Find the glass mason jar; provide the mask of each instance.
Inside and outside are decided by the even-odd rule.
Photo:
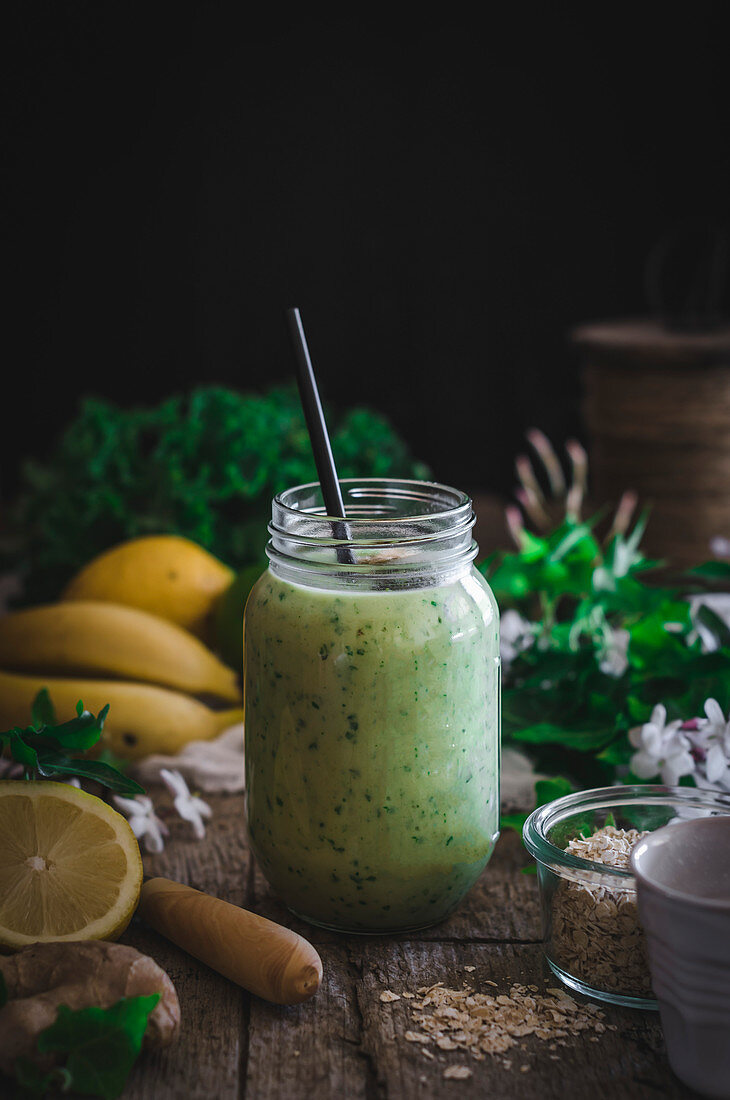
[[[366,479],[341,481],[347,526],[326,517],[318,483],[288,489],[273,500],[267,570],[252,589],[245,612],[244,695],[246,741],[246,811],[250,842],[265,876],[288,907],[309,922],[345,932],[389,932],[423,928],[444,918],[465,895],[489,860],[499,833],[500,674],[498,609],[488,584],[472,565],[478,549],[471,536],[474,519],[470,498],[455,489],[429,482]]]

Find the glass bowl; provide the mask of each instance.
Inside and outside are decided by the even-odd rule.
[[[555,975],[571,989],[598,999],[635,1008],[656,1009],[657,1004],[651,985],[644,933],[639,923],[634,878],[631,871],[586,859],[565,850],[572,839],[589,836],[605,826],[649,832],[676,821],[717,815],[730,815],[730,793],[655,785],[626,785],[577,792],[555,800],[535,810],[524,823],[523,838],[528,851],[536,859],[543,918],[544,951],[548,963]]]

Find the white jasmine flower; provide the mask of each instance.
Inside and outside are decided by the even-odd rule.
[[[641,779],[649,779],[659,774],[663,783],[669,786],[676,786],[681,776],[693,774],[695,767],[695,761],[690,751],[691,745],[689,738],[681,730],[681,722],[677,720],[666,724],[666,709],[661,703],[653,708],[649,722],[629,732],[630,743],[639,750],[632,756],[630,763],[631,770]]]
[[[603,645],[599,657],[599,668],[605,674],[617,678],[623,675],[628,666],[628,650],[630,638],[629,631],[622,629],[609,629],[608,634],[604,635]]]
[[[730,789],[730,720],[726,718],[719,704],[714,698],[710,698],[703,704],[707,720],[700,720],[698,733],[696,739],[698,746],[705,753],[704,768],[707,780],[713,786],[717,785]]]
[[[174,806],[180,817],[192,823],[196,838],[201,839],[205,836],[205,826],[202,818],[208,818],[213,814],[209,805],[197,796],[191,794],[184,778],[180,772],[163,768],[160,772],[160,776],[170,792],[174,795]]]
[[[500,651],[503,663],[507,667],[512,663],[519,653],[530,647],[533,643],[534,639],[532,624],[517,611],[513,609],[508,609],[501,615],[500,624]]]
[[[152,852],[161,852],[164,847],[163,837],[169,834],[167,826],[155,815],[153,802],[148,796],[138,795],[132,799],[114,795],[113,800],[122,813],[128,818],[130,826],[137,840],[144,840],[146,850]]]

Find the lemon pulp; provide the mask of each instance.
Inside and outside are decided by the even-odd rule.
[[[126,928],[137,904],[142,878],[142,865],[137,842],[127,821],[105,802],[70,785],[48,782],[4,782],[0,783],[0,945],[17,948],[31,942],[53,940],[114,939]]]

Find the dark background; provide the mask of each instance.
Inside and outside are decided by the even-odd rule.
[[[205,381],[255,390],[292,376],[282,310],[299,304],[325,399],[339,405],[366,403],[386,413],[437,477],[466,487],[510,492],[514,459],[526,428],[537,424],[559,444],[571,433],[582,437],[579,364],[567,336],[577,322],[645,313],[644,264],[654,243],[690,218],[725,219],[729,195],[727,45],[720,3],[644,10],[638,5],[515,5],[498,16],[487,6],[476,23],[443,9],[431,18],[288,16],[286,6],[253,19],[242,4],[30,3],[19,4],[4,31],[6,98],[6,398],[0,449],[0,492],[13,494],[22,456],[46,454],[84,392],[145,404]]]

